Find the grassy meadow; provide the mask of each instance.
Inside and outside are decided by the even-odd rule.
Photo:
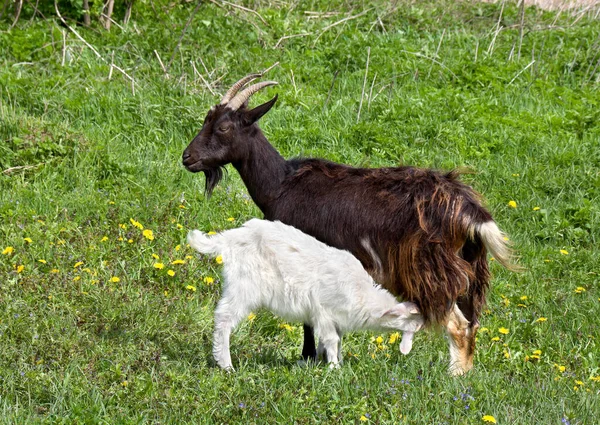
[[[596,424],[600,415],[600,95],[600,21],[587,14],[556,13],[528,7],[522,18],[516,3],[452,2],[264,1],[184,3],[164,1],[135,3],[131,22],[105,30],[95,20],[88,29],[76,23],[61,0],[68,29],[46,5],[44,17],[34,16],[29,2],[14,29],[8,12],[0,22],[0,424],[276,423],[457,424]],[[448,377],[448,341],[441,331],[417,333],[412,353],[402,357],[393,334],[356,333],[344,338],[344,366],[334,371],[322,365],[299,367],[302,326],[258,310],[239,326],[231,340],[235,373],[222,372],[211,363],[212,313],[220,292],[219,263],[198,256],[184,243],[188,230],[220,231],[261,216],[233,167],[209,200],[204,195],[204,175],[188,173],[181,165],[181,153],[199,129],[208,110],[237,78],[280,62],[267,76],[280,84],[253,97],[252,105],[279,94],[279,101],[259,124],[270,141],[285,157],[316,156],[353,165],[374,167],[406,164],[444,169],[467,168],[464,179],[481,192],[499,225],[508,233],[526,272],[513,274],[492,263],[493,278],[478,340],[474,370],[460,378]]]

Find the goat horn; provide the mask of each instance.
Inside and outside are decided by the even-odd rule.
[[[234,84],[226,93],[221,100],[220,105],[226,105],[237,93],[244,85],[262,76],[262,73],[254,73],[246,76],[241,79]]]
[[[250,86],[246,88],[236,95],[227,105],[227,107],[234,111],[238,109],[254,94],[260,90],[268,86],[277,85],[278,83],[274,81],[267,81],[265,82],[257,83]]]

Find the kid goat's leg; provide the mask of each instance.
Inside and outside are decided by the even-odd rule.
[[[315,326],[316,330],[319,335],[319,346],[322,347],[327,361],[331,367],[335,367],[339,362],[339,352],[341,339],[333,322],[325,321],[319,321],[320,323]]]
[[[228,370],[233,370],[230,352],[230,338],[231,332],[244,316],[248,315],[249,309],[242,303],[223,297],[219,302],[215,312],[215,324],[213,344],[213,356],[218,365],[222,368]]]

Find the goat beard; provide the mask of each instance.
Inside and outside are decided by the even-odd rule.
[[[209,199],[213,191],[222,178],[223,176],[223,168],[221,167],[211,169],[203,170],[203,172],[205,175],[206,182],[205,187],[205,194]]]

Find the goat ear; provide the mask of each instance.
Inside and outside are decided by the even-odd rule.
[[[403,302],[397,304],[393,307],[385,312],[382,316],[391,316],[398,317],[411,315],[420,314],[418,307],[414,303],[410,302]]]
[[[267,102],[256,107],[249,111],[245,112],[244,117],[244,123],[247,125],[251,125],[257,121],[270,110],[277,100],[278,96],[276,94],[272,99]]]

